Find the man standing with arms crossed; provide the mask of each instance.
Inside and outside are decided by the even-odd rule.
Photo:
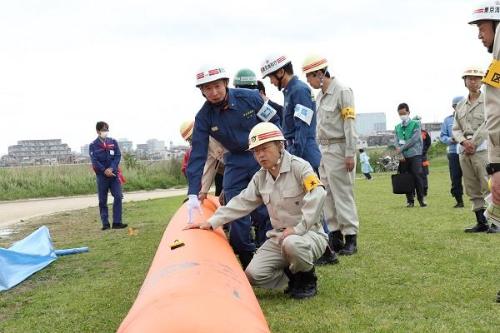
[[[356,142],[354,98],[351,89],[342,85],[335,77],[330,77],[327,59],[319,56],[310,56],[305,60],[302,68],[309,84],[315,89],[320,89],[317,98],[317,141],[320,146],[322,158],[319,170],[320,178],[326,187],[327,193],[324,211],[330,232],[329,237],[331,245],[334,251],[338,251],[342,255],[351,255],[357,252],[357,238],[359,223],[354,197],[355,160]]]

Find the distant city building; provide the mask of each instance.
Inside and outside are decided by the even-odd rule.
[[[160,153],[165,151],[165,141],[161,141],[156,139],[149,139],[151,140],[147,140],[148,149],[150,153]]]
[[[133,151],[133,142],[125,138],[122,138],[117,140],[121,153],[132,153]]]
[[[434,123],[422,123],[422,128],[428,132],[430,134],[432,142],[440,141],[439,140],[441,129],[441,127],[442,123],[436,122]]]
[[[85,156],[89,156],[89,144],[84,144],[86,145],[81,146],[80,152],[81,150],[81,155]]]
[[[139,159],[148,159],[149,152],[148,145],[149,144],[137,144],[136,149],[136,157]]]
[[[378,113],[358,113],[356,116],[356,131],[359,136],[367,136],[375,134],[379,132],[386,131],[386,115],[382,111]]]
[[[48,140],[24,140],[18,141],[18,145],[8,146],[8,154],[6,160],[15,160],[20,165],[52,164],[65,163],[73,163],[74,159],[74,154],[72,154],[70,147],[66,144],[62,143],[61,139],[50,139]]]
[[[393,145],[394,143],[394,133],[391,131],[386,131],[384,132],[378,133],[374,135],[371,135],[367,137],[367,146],[386,146]]]

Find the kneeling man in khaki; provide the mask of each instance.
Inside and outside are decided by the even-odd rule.
[[[317,292],[317,279],[314,269],[314,261],[321,257],[327,246],[328,238],[322,227],[320,220],[326,193],[316,174],[308,162],[287,152],[284,148],[284,137],[279,128],[271,123],[264,122],[254,126],[249,135],[249,148],[262,168],[254,175],[248,187],[222,207],[205,223],[188,225],[186,229],[198,228],[203,229],[214,229],[247,214],[263,203],[267,206],[273,229],[267,232],[268,239],[257,251],[245,272],[252,285],[265,288],[284,288],[288,281],[285,292],[293,298],[301,299],[314,296]]]

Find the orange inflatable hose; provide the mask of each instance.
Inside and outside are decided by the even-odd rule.
[[[211,231],[195,229],[182,231],[188,220],[187,203],[184,203],[172,218],[164,234],[145,280],[132,307],[118,329],[117,333],[166,333],[170,332],[181,333],[239,333],[270,332],[268,325],[253,291],[221,228],[215,231]],[[195,213],[194,222],[202,222],[213,214],[219,205],[216,197],[211,196],[201,205],[205,216]]]

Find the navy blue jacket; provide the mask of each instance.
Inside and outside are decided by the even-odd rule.
[[[116,140],[111,138],[106,138],[103,142],[99,137],[90,144],[89,149],[89,153],[94,171],[98,174],[104,175],[104,171],[108,168],[112,168],[114,174],[118,176],[118,166],[120,162],[121,158],[121,153],[118,144]]]
[[[321,156],[316,140],[316,105],[310,89],[306,84],[298,79],[297,76],[293,76],[283,91],[284,95],[284,106],[282,126],[285,138],[288,142],[287,149],[290,153],[306,160],[315,168],[318,168]],[[310,124],[294,116],[298,104],[314,112]]]
[[[209,136],[211,136],[222,144],[229,151],[224,158],[231,158],[233,162],[237,163],[238,154],[249,154],[248,147],[248,139],[250,130],[258,123],[263,121],[257,117],[257,112],[263,107],[264,101],[257,90],[233,88],[228,88],[227,106],[214,105],[206,101],[195,117],[195,122],[192,139],[192,149],[187,169],[187,175],[189,183],[188,194],[198,194],[201,187],[201,181],[204,165],[206,161],[208,148]],[[279,126],[279,117],[275,115],[270,121]]]

